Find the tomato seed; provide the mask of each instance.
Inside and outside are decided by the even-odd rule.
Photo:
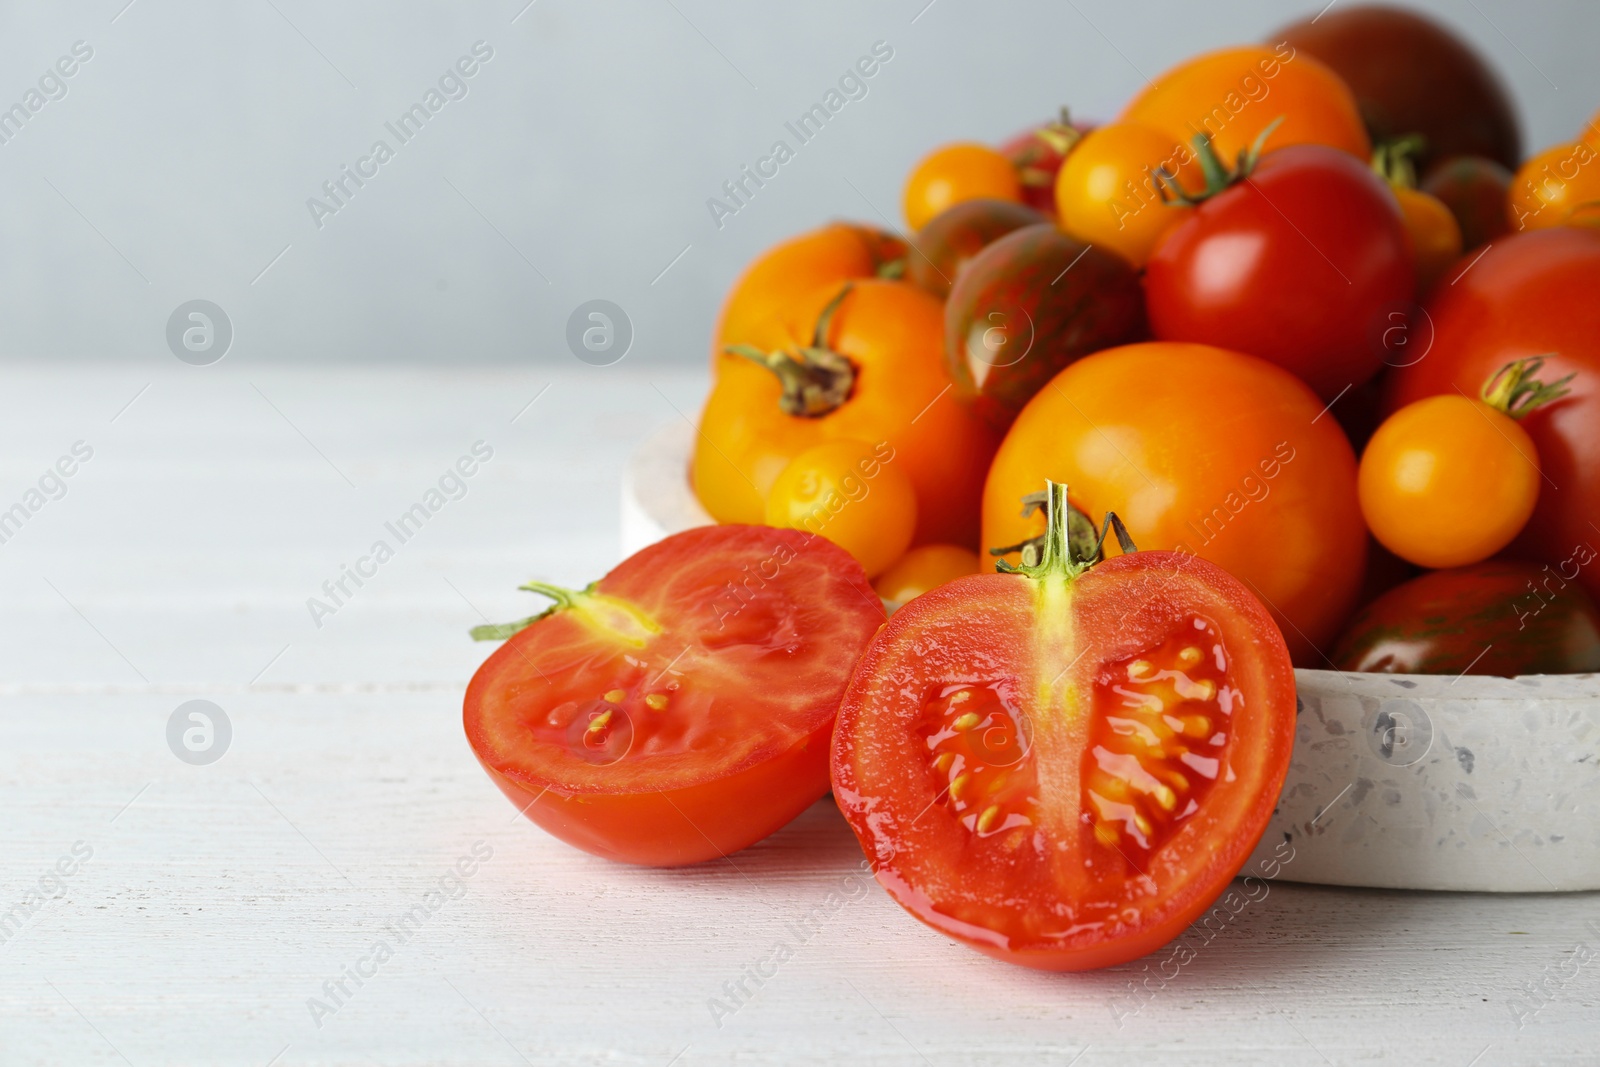
[[[1086,753],[1081,782],[1094,840],[1123,852],[1123,860],[1136,866],[1144,861],[1124,850],[1131,846],[1146,854],[1160,847],[1192,812],[1198,810],[1197,800],[1209,786],[1229,738],[1225,726],[1219,730],[1215,713],[1200,714],[1196,704],[1215,706],[1225,715],[1230,711],[1230,692],[1225,689],[1228,660],[1220,644],[1192,643],[1195,637],[1179,632],[1130,661],[1106,664],[1097,684],[1098,721],[1093,730],[1097,740]],[[1192,627],[1214,640],[1217,630],[1208,620],[1194,618]],[[1207,779],[1196,785],[1176,768],[1192,769]]]

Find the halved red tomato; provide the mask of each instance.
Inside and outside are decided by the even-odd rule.
[[[723,856],[772,834],[828,791],[829,734],[852,663],[886,615],[861,566],[844,550],[810,533],[753,526],[710,526],[685,531],[644,549],[580,592],[533,582],[523,586],[557,601],[546,613],[518,623],[474,629],[476,639],[510,638],[479,668],[465,694],[464,723],[470,745],[496,785],[535,823],[570,844],[606,858],[647,865],[687,864]]]
[[[1045,544],[1018,572],[962,577],[909,602],[893,616],[860,659],[840,708],[833,749],[834,794],[886,889],[912,915],[946,935],[999,959],[1046,970],[1084,970],[1134,960],[1176,937],[1217,898],[1244,863],[1267,824],[1289,765],[1295,726],[1294,678],[1285,642],[1264,607],[1238,580],[1197,556],[1175,552],[1129,552],[1091,566],[1068,544],[1066,487],[1049,485]]]

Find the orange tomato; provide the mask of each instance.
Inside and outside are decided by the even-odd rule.
[[[1231,162],[1280,116],[1284,119],[1271,135],[1266,149],[1304,143],[1327,144],[1368,160],[1372,147],[1353,94],[1338,75],[1319,61],[1285,43],[1274,47],[1246,46],[1205,53],[1165,71],[1126,107],[1119,119],[1143,123],[1187,144],[1200,132],[1209,135],[1222,158]]]
[[[1176,177],[1184,190],[1197,193],[1204,185],[1197,158],[1188,144],[1140,123],[1121,122],[1094,129],[1075,145],[1058,172],[1055,187],[1057,216],[1064,231],[1085,242],[1115,251],[1134,266],[1142,266],[1162,236],[1193,213],[1192,207],[1164,201],[1153,171],[1159,168]]]
[[[1327,666],[1323,655],[1353,606],[1364,575],[1367,539],[1356,498],[1356,460],[1344,433],[1309,387],[1285,370],[1255,357],[1195,343],[1143,343],[1101,351],[1067,366],[1023,409],[997,453],[983,493],[983,545],[1012,546],[1043,531],[1041,515],[1022,516],[1020,499],[1050,478],[1068,484],[1073,503],[1088,516],[1118,513],[1138,547],[1196,553],[1244,581],[1271,610],[1298,665]]]
[[[1460,225],[1444,202],[1425,192],[1401,186],[1390,186],[1399,203],[1408,239],[1414,253],[1419,294],[1426,294],[1439,278],[1462,253],[1463,240]]]
[[[1414,564],[1433,569],[1451,568],[1479,562],[1505,547],[1521,530],[1534,510],[1541,482],[1536,447],[1526,432],[1512,418],[1477,400],[1454,394],[1427,398],[1400,409],[1379,427],[1362,456],[1359,475],[1361,510],[1374,536],[1393,553]]]
[[[875,444],[857,440],[841,439],[818,444],[793,458],[774,483],[766,503],[766,525],[800,530],[823,536],[856,557],[869,577],[879,574],[906,552],[915,528],[917,507],[915,493],[908,477],[894,462],[896,454],[886,441]]]
[[[903,604],[959,577],[982,572],[983,567],[978,554],[962,546],[946,544],[927,544],[907,551],[874,581],[874,588],[883,599],[894,604]]]
[[[1553,145],[1527,160],[1514,176],[1508,193],[1507,216],[1512,229],[1518,231],[1547,228],[1577,222],[1591,222],[1596,202],[1600,202],[1600,148],[1586,141]]]
[[[898,237],[869,226],[840,222],[834,222],[771,247],[749,265],[727,295],[713,338],[713,371],[723,363],[728,345],[747,344],[766,350],[783,345],[787,339],[785,315],[793,311],[798,300],[827,285],[876,276],[881,269],[906,256],[906,246]]]
[[[921,160],[909,175],[904,191],[903,208],[911,230],[920,230],[928,221],[956,203],[979,198],[986,198],[1023,202],[1023,191],[1016,169],[1008,158],[995,149],[976,143],[955,143],[938,148]]]
[[[916,491],[918,517],[914,543],[941,542],[976,545],[978,527],[977,508],[988,463],[997,439],[956,400],[942,359],[943,307],[938,299],[906,283],[870,279],[853,283],[821,333],[832,371],[810,363],[801,371],[794,359],[815,340],[811,328],[789,337],[782,349],[791,355],[772,360],[779,370],[745,359],[729,359],[722,368],[702,413],[690,475],[699,499],[714,518],[723,523],[762,523],[772,486],[792,458],[814,445],[842,438],[889,444]],[[830,286],[801,302],[813,327],[840,289]],[[791,376],[788,394],[779,373]],[[819,379],[834,387],[817,389]]]

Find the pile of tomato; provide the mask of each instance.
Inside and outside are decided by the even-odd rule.
[[[465,702],[468,739],[494,781],[536,822],[578,847],[630,863],[677,864],[724,856],[778,829],[830,789],[891,896],[925,923],[979,950],[1031,966],[1075,970],[1134,959],[1177,935],[1225,889],[1263,833],[1286,774],[1295,729],[1294,667],[1461,675],[1600,671],[1600,299],[1600,117],[1576,139],[1523,159],[1515,119],[1494,72],[1449,31],[1414,13],[1371,6],[1326,13],[1256,44],[1200,55],[1162,74],[1107,123],[1059,118],[999,145],[947,144],[914,165],[903,191],[907,235],[839,221],[781,243],[756,260],[729,292],[711,345],[713,384],[698,427],[689,480],[716,525],[667,537],[582,592],[529,583],[555,603],[545,614],[477,635],[508,639],[475,676]]]

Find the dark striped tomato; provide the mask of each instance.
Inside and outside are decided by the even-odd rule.
[[[1497,675],[1502,676],[1600,671],[1600,612],[1576,579],[1582,569],[1595,562],[1595,550],[1581,545],[1577,554],[1559,566],[1494,560],[1460,568],[1427,573],[1390,590],[1358,612],[1331,655],[1340,670],[1392,673]]]
[[[992,242],[967,263],[951,289],[944,310],[944,356],[956,395],[993,429],[1004,431],[1024,406],[1063,367],[1095,351],[1137,340],[1145,335],[1144,302],[1137,273],[1120,256],[1080,242],[1047,223],[1018,229]]]
[[[1048,216],[1025,204],[993,199],[976,199],[959,202],[933,218],[917,234],[913,250],[907,257],[907,276],[911,282],[943,300],[947,297],[954,282],[968,262],[992,242],[1020,228],[1049,222]]]

